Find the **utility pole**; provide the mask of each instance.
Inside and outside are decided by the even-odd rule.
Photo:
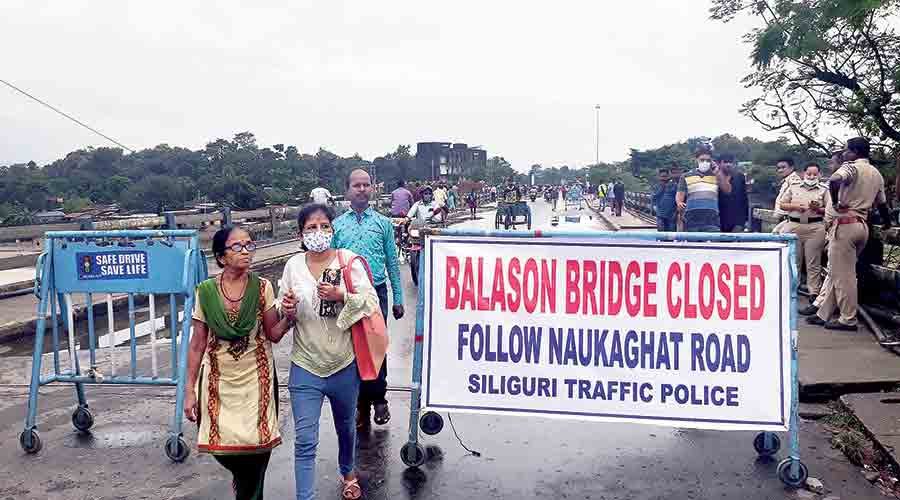
[[[600,105],[594,105],[595,115],[595,164],[599,166],[599,115]]]

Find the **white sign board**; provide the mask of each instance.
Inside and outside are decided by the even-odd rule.
[[[791,396],[789,311],[791,284],[787,244],[783,243],[683,243],[600,239],[432,237],[426,245],[423,392],[423,406],[434,410],[629,422],[711,429],[787,430]]]

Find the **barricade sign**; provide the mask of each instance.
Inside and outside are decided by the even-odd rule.
[[[187,353],[195,287],[207,276],[206,261],[200,249],[197,232],[193,230],[155,230],[151,231],[104,231],[48,232],[37,266],[35,292],[39,298],[32,370],[25,428],[20,437],[20,444],[27,453],[37,453],[42,447],[36,424],[39,386],[53,383],[72,383],[76,390],[77,404],[71,422],[78,431],[87,432],[95,423],[85,395],[85,385],[115,384],[176,387],[176,401],[170,435],[165,445],[165,453],[174,461],[183,461],[189,452],[181,431]],[[45,331],[49,320],[51,334],[52,374],[42,375]],[[115,304],[127,305],[127,312],[118,316],[128,318],[126,330],[116,332]],[[148,307],[148,321],[137,323],[136,300],[145,300]],[[138,343],[146,343],[150,355],[149,366],[139,366]],[[83,303],[86,325],[76,327],[77,302]],[[165,346],[169,349],[169,368],[165,371],[157,352]],[[89,367],[83,370],[78,353],[87,346]],[[63,349],[69,359],[61,363],[60,323],[66,340]],[[157,339],[157,333],[165,328],[168,315],[169,340]],[[97,322],[95,310],[105,313],[105,322]],[[157,305],[157,295],[164,295],[166,300]],[[105,327],[105,333],[99,336],[97,326]]]
[[[439,431],[443,421],[436,412],[460,412],[626,422],[704,429],[763,431],[753,444],[761,455],[775,454],[781,441],[771,431],[791,431],[791,455],[779,469],[779,477],[791,484],[803,474],[796,431],[796,287],[793,238],[779,236],[652,233],[489,233],[437,230],[428,237],[422,259],[414,373],[410,439],[403,451],[404,461],[414,466],[419,452],[412,428],[421,425],[424,432]],[[428,410],[417,423],[420,406]]]

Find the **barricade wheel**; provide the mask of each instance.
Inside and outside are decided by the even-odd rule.
[[[72,413],[72,422],[74,427],[81,432],[87,432],[94,424],[94,419],[92,414],[88,408],[84,407],[79,407]]]
[[[419,426],[423,433],[430,435],[436,435],[442,431],[444,424],[443,419],[441,415],[432,411],[428,411],[422,415],[419,422]]]
[[[181,436],[172,436],[168,438],[165,447],[165,452],[168,458],[173,461],[179,463],[183,462],[188,456],[190,451],[187,445]]]
[[[42,442],[36,430],[24,430],[20,436],[20,445],[25,452],[29,454],[37,454],[42,448]],[[29,435],[30,433],[30,444],[28,443]]]
[[[791,487],[798,488],[803,486],[808,476],[808,468],[801,461],[789,457],[781,461],[777,467],[777,475],[782,482]],[[794,462],[798,464],[796,476],[793,474],[791,470]]]
[[[781,444],[780,439],[777,434],[764,432],[760,432],[754,437],[753,444],[754,448],[760,456],[770,456],[774,455],[779,451]],[[767,444],[765,436],[769,434],[769,441]]]
[[[413,444],[408,442],[401,448],[401,458],[404,464],[410,467],[419,467],[425,463],[426,459],[426,451],[423,446],[418,443]],[[410,451],[412,451],[412,457],[410,457]],[[414,450],[410,448],[414,446]]]

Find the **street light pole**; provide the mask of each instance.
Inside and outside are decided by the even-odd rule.
[[[595,164],[599,166],[599,113],[600,105],[594,105],[595,115]]]

